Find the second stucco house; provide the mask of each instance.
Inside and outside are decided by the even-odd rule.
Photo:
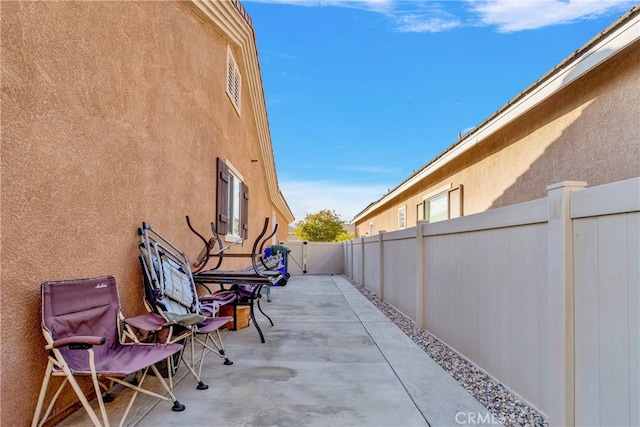
[[[434,222],[544,197],[547,185],[563,181],[586,181],[590,187],[640,176],[640,8],[636,6],[522,92],[498,111],[414,174],[357,214],[352,221],[356,227],[356,237],[412,227],[420,220]]]

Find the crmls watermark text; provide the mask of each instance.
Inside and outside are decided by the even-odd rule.
[[[462,425],[501,425],[500,421],[496,418],[494,414],[490,413],[461,412],[458,412],[455,417],[456,423]]]

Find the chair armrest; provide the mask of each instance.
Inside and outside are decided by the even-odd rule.
[[[216,302],[227,303],[231,302],[237,298],[237,294],[233,291],[224,290],[211,294],[207,294],[199,296],[199,301],[204,303],[209,302]]]
[[[139,330],[148,331],[158,331],[169,326],[173,326],[177,323],[174,321],[168,321],[158,314],[149,312],[138,316],[123,319],[124,322],[134,327]]]
[[[106,342],[106,338],[97,336],[74,336],[56,340],[51,344],[47,346],[47,349],[64,347],[67,346],[71,349],[86,349],[90,348],[94,345],[104,345]]]

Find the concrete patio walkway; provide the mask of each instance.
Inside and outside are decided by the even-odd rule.
[[[273,318],[275,326],[271,327],[265,317],[257,312],[257,318],[265,335],[266,343],[262,344],[253,326],[229,333],[224,340],[227,354],[234,364],[225,367],[219,358],[212,354],[206,358],[202,378],[210,387],[205,391],[196,390],[196,383],[192,376],[179,371],[175,394],[186,407],[184,412],[172,412],[170,403],[140,395],[127,419],[127,425],[148,426],[282,426],[438,426],[477,425],[477,420],[492,421],[487,410],[431,359],[397,327],[342,276],[299,276],[290,278],[287,287],[272,287],[272,302],[262,301],[263,310]],[[81,409],[59,424],[65,426],[90,425],[85,411]],[[111,423],[115,425],[126,401],[125,396],[118,396],[115,402],[108,404]],[[152,377],[146,381],[158,381]]]

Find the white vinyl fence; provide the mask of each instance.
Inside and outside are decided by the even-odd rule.
[[[344,258],[342,244],[332,243],[314,242],[288,241],[283,244],[292,251],[288,254],[287,266],[287,270],[290,275],[313,274],[343,274],[344,270]]]
[[[420,223],[415,228],[353,240],[346,247],[346,275],[360,282],[508,387],[548,416],[552,425],[640,425],[640,354],[639,350],[640,332],[640,179],[636,179],[585,189],[586,183],[568,182],[549,186],[547,198],[432,224]]]
[[[421,222],[414,228],[357,239],[341,244],[322,244],[322,255],[333,261],[319,261],[307,249],[308,271],[316,263],[321,274],[340,273],[358,281],[501,382],[547,416],[551,425],[640,425],[640,177],[589,189],[584,182],[566,182],[549,186],[546,198],[432,224]],[[340,265],[336,253],[344,260]]]
[[[640,351],[639,347],[640,329],[639,301],[640,263],[640,185],[637,180],[613,186],[604,186],[578,192],[573,195],[571,209],[574,233],[575,351],[575,385],[576,425],[640,425],[639,407],[640,403]]]

